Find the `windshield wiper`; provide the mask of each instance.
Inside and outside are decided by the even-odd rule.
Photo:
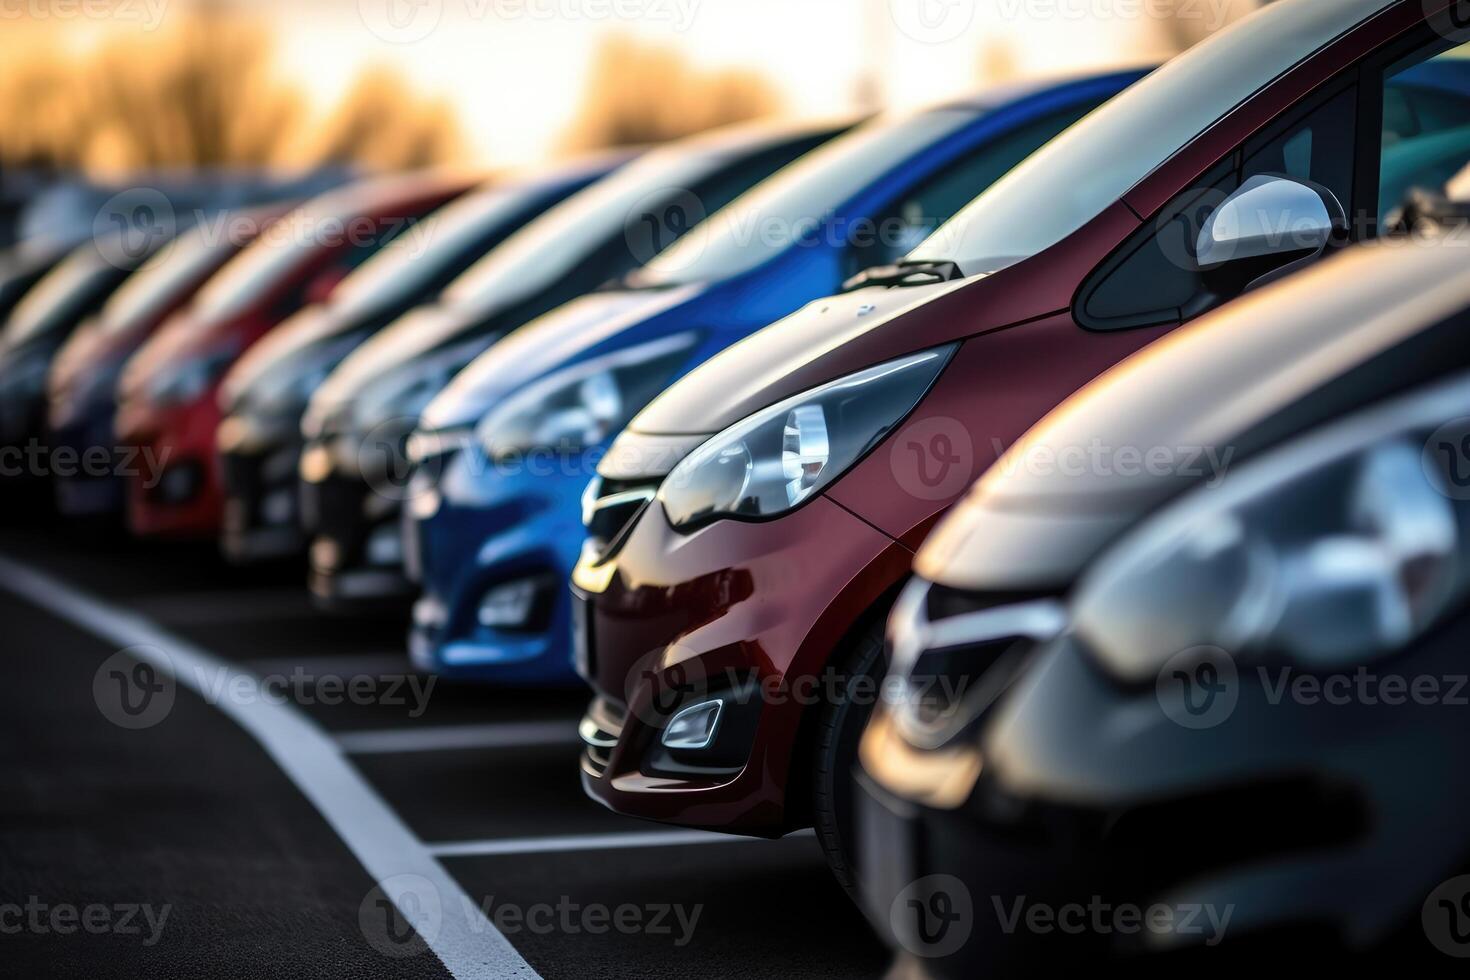
[[[947,260],[903,260],[895,264],[876,266],[865,270],[843,283],[842,291],[847,292],[871,286],[901,286],[924,285],[961,279],[966,277],[957,263]]]

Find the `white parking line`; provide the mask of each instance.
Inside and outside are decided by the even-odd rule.
[[[768,842],[767,839],[695,830],[670,830],[662,831],[609,834],[575,835],[432,843],[427,845],[430,852],[439,857],[498,856],[597,850],[610,850],[691,845]],[[793,833],[788,837],[813,836],[810,829]]]
[[[441,900],[440,926],[421,937],[456,980],[515,977],[530,980],[538,976],[431,853],[347,760],[333,739],[294,706],[271,698],[207,698],[253,737],[313,804],[408,921],[417,921],[419,893],[400,884],[406,878],[431,888]],[[0,556],[0,587],[110,643],[130,650],[131,654],[204,697],[218,692],[204,683],[204,678],[228,678],[221,690],[230,691],[238,681],[250,688],[256,677],[130,612],[111,605],[44,573]]]
[[[414,727],[348,732],[336,735],[337,744],[348,754],[386,754],[494,748],[515,748],[580,743],[575,720]]]

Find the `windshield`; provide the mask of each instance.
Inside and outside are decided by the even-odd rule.
[[[788,247],[817,222],[919,150],[973,122],[983,113],[980,109],[948,108],[875,120],[805,155],[707,219],[703,233],[690,234],[672,245],[631,278],[630,285],[637,287],[675,286],[713,281],[746,273]]]
[[[585,253],[619,232],[633,207],[653,193],[687,186],[702,179],[729,159],[728,153],[701,152],[679,145],[651,152],[548,211],[512,236],[461,275],[446,291],[445,300],[450,306],[474,308],[492,297],[503,305],[536,292],[562,277],[581,261]]]
[[[495,228],[521,212],[525,195],[520,188],[508,187],[483,190],[438,209],[421,221],[414,234],[396,237],[342,282],[333,293],[333,305],[344,318],[360,318],[374,311],[400,305],[410,300],[461,257],[462,253],[493,232]]]
[[[177,239],[172,247],[153,257],[123,284],[104,306],[101,319],[103,332],[108,334],[126,331],[148,318],[159,315],[178,300],[182,292],[199,281],[237,251],[230,243],[215,240],[201,227]]]
[[[1159,165],[1260,88],[1394,0],[1284,0],[1257,11],[1195,46],[1081,120],[981,194],[910,254],[917,261],[955,261],[965,274],[992,272],[1040,252],[1068,236],[1114,203]]]
[[[332,216],[308,205],[286,216],[263,231],[255,241],[233,258],[210,280],[199,294],[194,307],[199,322],[217,322],[237,316],[270,284],[276,282],[315,252],[320,240],[313,230],[331,220]]]
[[[107,284],[123,276],[126,272],[110,265],[90,243],[74,252],[48,273],[21,299],[7,322],[4,333],[6,341],[13,346],[65,324],[76,305],[86,302]]]

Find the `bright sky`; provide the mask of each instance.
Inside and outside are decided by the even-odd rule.
[[[104,0],[115,7],[110,26],[74,16],[64,27],[72,39],[95,37],[108,26],[138,30],[203,2],[232,7],[267,19],[276,28],[282,70],[325,107],[369,64],[386,62],[400,69],[422,92],[447,96],[456,107],[480,164],[523,164],[548,155],[579,106],[589,58],[601,40],[617,32],[675,48],[698,67],[744,67],[764,72],[796,114],[825,114],[859,108],[864,77],[887,105],[914,105],[972,91],[983,82],[1139,64],[1168,53],[1156,12],[1173,3],[1208,27],[1223,23],[1228,10],[1253,0]],[[0,31],[10,31],[22,21],[6,10],[74,10],[81,0],[17,0],[29,6],[0,9]]]
[[[921,103],[976,89],[987,65],[1024,76],[1135,64],[1162,52],[1155,23],[1126,13],[1139,0],[316,0],[254,0],[278,24],[284,70],[306,82],[315,97],[325,101],[339,94],[361,65],[379,60],[394,63],[423,90],[449,96],[459,108],[467,134],[483,163],[527,163],[547,154],[573,115],[583,92],[585,67],[599,40],[616,31],[669,45],[701,67],[734,66],[760,69],[776,84],[793,113],[829,113],[856,108],[864,67],[881,81],[883,98],[892,106]],[[1206,12],[1229,0],[1188,0]]]

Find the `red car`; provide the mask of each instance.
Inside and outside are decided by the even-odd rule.
[[[223,496],[215,443],[219,423],[218,386],[226,371],[247,348],[301,306],[327,301],[338,282],[395,236],[408,232],[418,218],[477,185],[478,180],[467,175],[419,174],[370,179],[317,197],[281,218],[207,283],[191,304],[170,320],[126,364],[119,385],[115,428],[118,443],[157,461],[158,473],[127,478],[127,512],[130,529],[138,535],[217,536],[223,519]]]
[[[95,317],[86,321],[66,340],[54,359],[48,378],[48,443],[54,447],[71,447],[79,456],[93,447],[110,447],[117,405],[116,389],[121,370],[131,356],[227,262],[291,207],[283,204],[231,212],[203,221],[184,233],[130,276]],[[58,509],[64,515],[77,517],[121,511],[123,482],[113,474],[78,473],[52,475]]]
[[[839,880],[853,885],[850,772],[865,719],[882,690],[883,619],[921,541],[957,496],[1037,419],[1100,372],[1184,322],[1349,240],[1369,237],[1404,185],[1440,183],[1470,156],[1470,61],[1433,57],[1455,46],[1449,22],[1425,23],[1449,4],[1431,0],[1283,0],[1233,24],[1111,100],[994,184],[901,264],[859,276],[845,294],[816,302],[697,368],[651,404],[611,448],[584,500],[589,536],[572,580],[582,622],[579,668],[597,694],[582,724],[584,789],[618,812],[709,829],[772,836],[812,822]]]

